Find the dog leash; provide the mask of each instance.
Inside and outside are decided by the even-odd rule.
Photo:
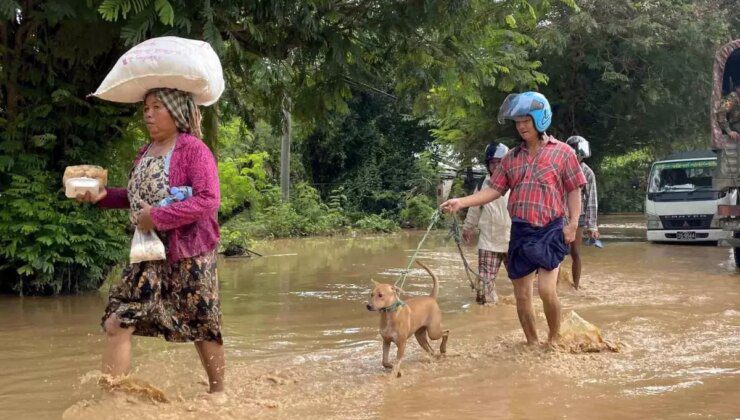
[[[406,277],[409,271],[411,266],[415,260],[424,242],[428,236],[430,232],[439,219],[441,212],[440,208],[437,208],[432,215],[430,223],[425,234],[417,246],[417,247],[411,257],[406,268],[402,273],[398,280],[397,280],[394,285],[402,289],[405,282]]]
[[[461,240],[461,231],[459,223],[457,216],[453,213],[452,218],[453,219],[449,234],[454,239],[465,269],[466,275],[470,286],[472,290],[477,290],[476,285],[471,278],[470,274],[472,274],[483,282],[485,281],[479,274],[471,268],[466,258],[462,249]]]

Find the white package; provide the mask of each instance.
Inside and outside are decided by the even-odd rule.
[[[218,56],[207,42],[170,36],[149,39],[133,47],[122,55],[98,88],[92,95],[111,102],[132,103],[143,101],[145,93],[154,88],[173,88],[194,94],[196,105],[211,105],[218,100],[224,89],[223,71]]]
[[[66,180],[65,187],[65,195],[69,198],[75,198],[79,194],[84,194],[89,191],[93,196],[97,196],[100,191],[101,184],[99,180],[94,178],[80,177],[78,178],[70,178]]]

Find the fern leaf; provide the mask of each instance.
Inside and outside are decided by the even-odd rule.
[[[174,26],[174,21],[175,15],[172,6],[168,0],[155,0],[155,10],[156,10],[160,20],[164,24],[170,26]]]

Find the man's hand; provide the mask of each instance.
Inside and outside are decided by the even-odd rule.
[[[599,239],[600,235],[598,231],[596,230],[588,230],[587,233],[588,237],[594,240]]]
[[[443,212],[448,213],[454,213],[462,209],[463,208],[462,203],[460,198],[454,198],[446,201],[440,206]]]
[[[101,200],[107,196],[107,191],[104,187],[98,194],[94,196],[88,191],[83,194],[78,194],[75,198],[76,201],[82,203],[84,202],[89,203],[96,203]]]
[[[577,223],[575,224],[570,223],[563,228],[564,238],[565,241],[567,245],[568,244],[572,243],[575,239],[577,227]]]
[[[146,232],[154,229],[155,227],[154,223],[151,217],[151,207],[148,203],[141,201],[142,209],[138,215],[138,221],[137,228],[142,232]]]
[[[475,237],[475,233],[474,229],[465,229],[463,232],[462,237],[465,244],[470,245]]]
[[[733,140],[736,141],[740,141],[740,133],[736,131],[732,131],[729,133],[729,137]]]

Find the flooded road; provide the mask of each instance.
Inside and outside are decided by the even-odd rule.
[[[157,339],[134,337],[134,376],[162,390],[171,403],[153,403],[134,396],[104,395],[97,384],[103,337],[98,326],[106,300],[105,292],[58,298],[0,298],[0,418],[170,419],[223,418],[546,418],[703,417],[737,418],[740,412],[740,273],[736,275],[729,248],[646,244],[642,216],[614,216],[601,218],[606,248],[584,247],[582,290],[574,291],[562,284],[559,290],[564,312],[572,310],[602,329],[604,337],[621,344],[622,352],[577,354],[523,347],[524,338],[512,303],[483,308],[475,304],[453,241],[442,231],[432,233],[419,256],[441,280],[439,304],[444,314],[444,325],[451,330],[446,359],[430,358],[412,341],[407,349],[402,378],[390,379],[381,365],[381,345],[378,332],[379,315],[364,308],[372,280],[393,283],[424,232],[404,232],[390,236],[367,236],[271,241],[253,247],[266,257],[219,260],[227,366],[227,401],[214,401],[205,397],[205,377],[192,344],[171,344]],[[432,280],[422,270],[414,269],[404,285],[408,294],[429,294]],[[546,338],[546,326],[540,301],[535,299],[540,339]],[[511,295],[513,288],[503,273],[496,283],[500,295]],[[475,248],[466,249],[470,262],[475,263]]]

